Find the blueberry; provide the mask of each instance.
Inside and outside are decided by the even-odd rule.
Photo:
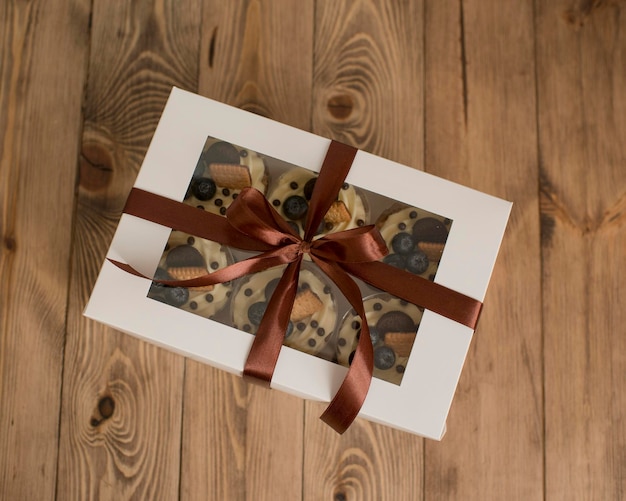
[[[296,235],[300,235],[300,230],[299,225],[292,221],[287,221],[287,222]]]
[[[256,302],[250,306],[248,310],[247,315],[251,323],[257,326],[260,324],[264,314],[267,306],[267,302]]]
[[[269,302],[269,300],[274,292],[279,282],[280,278],[275,278],[268,282],[264,291],[265,297]]]
[[[399,254],[389,254],[382,259],[384,263],[397,268],[404,269],[406,265],[406,258]]]
[[[165,301],[169,304],[173,306],[179,307],[183,305],[187,302],[189,298],[189,293],[187,288],[181,287],[174,287],[172,288],[168,288],[165,293]]]
[[[310,200],[314,189],[317,178],[311,178],[305,185],[303,189],[304,191],[305,199]]]
[[[373,327],[369,327],[370,334],[370,338],[373,346],[377,345],[381,340],[381,337],[379,332]]]
[[[383,345],[378,347],[374,350],[374,363],[375,367],[381,370],[386,370],[391,368],[395,363],[395,359],[396,359],[394,351],[388,346]]]
[[[406,269],[410,272],[416,274],[421,274],[425,272],[429,266],[429,262],[428,258],[424,253],[420,251],[416,251],[408,255],[406,259]]]
[[[199,200],[206,201],[212,199],[216,192],[216,186],[213,180],[209,178],[199,178],[193,182],[192,187],[192,192]]]
[[[288,324],[287,329],[285,334],[285,338],[289,337],[292,334],[294,327],[293,323],[290,321]]]
[[[405,255],[410,253],[415,247],[415,243],[412,236],[406,232],[400,232],[393,237],[391,244],[392,248],[396,253]]]
[[[167,271],[164,268],[158,267],[155,273],[154,278],[156,280],[171,280],[171,278]],[[159,287],[166,287],[163,285],[158,283],[154,283],[153,285]]]
[[[205,164],[201,159],[197,164],[194,171],[193,175],[193,179],[203,177],[205,169]]]
[[[298,220],[302,218],[306,213],[308,209],[308,203],[302,196],[294,195],[287,198],[284,202],[282,208],[283,212],[287,218],[294,220]]]

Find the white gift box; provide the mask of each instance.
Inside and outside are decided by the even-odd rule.
[[[170,96],[134,186],[177,201],[183,200],[208,137],[216,138],[260,153],[268,162],[289,163],[318,173],[330,143],[328,139],[174,88]],[[452,223],[434,281],[477,300],[483,301],[511,208],[511,203],[359,150],[345,181],[357,187],[450,219]],[[105,260],[85,312],[86,316],[168,349],[241,376],[254,335],[233,327],[148,298],[151,282],[127,273]],[[445,422],[473,333],[472,329],[426,309],[423,314],[400,385],[374,377],[359,417],[434,439],[441,439],[445,431]],[[345,366],[284,346],[280,355],[271,387],[309,399],[330,402],[348,371]],[[106,257],[128,263],[147,276],[154,276],[172,229],[123,213]]]

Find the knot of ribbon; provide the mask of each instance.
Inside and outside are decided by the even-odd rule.
[[[245,188],[227,210],[224,218],[134,187],[123,212],[178,230],[240,249],[261,252],[256,255],[205,275],[187,280],[157,280],[166,286],[199,287],[226,282],[279,265],[287,265],[268,303],[244,367],[244,377],[269,386],[284,339],[298,288],[298,277],[305,254],[334,282],[362,320],[361,332],[352,362],[343,382],[321,418],[339,433],[343,433],[357,416],[367,396],[373,372],[373,350],[360,290],[350,275],[356,276],[376,287],[415,304],[430,309],[474,329],[483,303],[407,272],[394,268],[379,261],[389,251],[375,226],[371,225],[333,233],[314,239],[315,231],[337,195],[351,166],[357,149],[332,140],[313,191],[304,226],[304,238],[299,236],[257,189]],[[115,265],[129,273],[149,279],[127,264],[109,260]]]

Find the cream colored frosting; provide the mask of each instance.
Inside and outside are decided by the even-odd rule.
[[[172,231],[168,240],[168,249],[164,252],[160,261],[160,267],[167,270],[166,259],[171,249],[183,245],[190,245],[197,249],[204,258],[208,267],[207,272],[226,267],[232,262],[230,255],[221,244],[189,235],[178,231]],[[194,289],[189,289],[189,300],[180,308],[193,313],[209,319],[225,306],[232,290],[232,284],[216,284],[211,292]]]
[[[306,169],[300,168],[294,168],[281,175],[271,193],[267,198],[274,206],[277,211],[284,217],[286,216],[281,209],[281,206],[277,206],[273,203],[276,199],[282,203],[290,196],[297,195],[304,197],[304,185],[311,179],[317,177],[315,173]],[[335,224],[331,230],[326,230],[319,234],[319,236],[332,232],[341,231],[359,226],[367,223],[367,211],[366,206],[362,197],[352,185],[346,185],[347,189],[341,188],[338,194],[338,199],[344,203],[351,216],[350,220],[348,221]],[[301,236],[303,233],[303,226],[305,219],[298,221],[294,221],[299,225]],[[291,183],[297,183],[297,188],[292,188]]]
[[[240,165],[246,165],[250,173],[252,187],[257,189],[265,195],[267,191],[268,179],[268,174],[263,160],[256,152],[233,145],[240,153]],[[235,198],[242,191],[238,189],[227,188],[228,195],[223,194],[225,187],[216,185],[217,190],[215,195],[212,199],[205,201],[199,200],[192,194],[184,202],[195,207],[201,206],[204,210],[218,215],[222,215],[220,211],[221,207],[228,208]],[[221,141],[217,139],[210,138],[205,145],[204,151],[214,144]],[[203,175],[210,178],[208,166],[207,165]],[[222,200],[222,205],[216,205],[216,200]],[[246,153],[245,156],[241,156],[242,151]]]
[[[364,299],[364,306],[369,329],[375,329],[379,319],[386,313],[397,311],[407,314],[417,326],[421,320],[423,314],[418,307],[385,293],[375,295]],[[348,368],[350,355],[356,348],[358,341],[356,335],[360,332],[360,318],[354,310],[350,310],[344,317],[340,325],[337,343],[337,361]],[[391,368],[384,370],[374,367],[374,377],[399,385],[403,376],[403,372],[409,357],[401,357],[395,352],[395,363]],[[373,347],[383,346],[385,341],[381,340]],[[353,325],[355,321],[359,322],[359,326],[355,329]],[[380,309],[374,309],[376,303],[380,304]]]
[[[293,332],[285,340],[284,345],[291,347],[300,351],[325,358],[333,358],[332,349],[328,349],[329,343],[333,336],[337,321],[337,307],[328,284],[310,270],[302,268],[299,279],[299,287],[306,283],[322,302],[323,307],[308,317],[298,322],[294,322]],[[285,267],[281,266],[251,275],[242,281],[235,292],[231,304],[231,314],[234,327],[255,334],[257,327],[251,323],[248,317],[248,309],[253,303],[270,301],[265,295],[265,289],[268,283],[277,278],[281,277]]]

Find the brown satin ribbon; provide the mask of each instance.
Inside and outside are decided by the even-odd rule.
[[[288,264],[269,302],[263,319],[256,334],[244,368],[244,376],[260,381],[269,386],[284,338],[297,290],[298,277],[303,256],[308,253],[315,264],[335,282],[362,320],[362,331],[352,363],[340,388],[321,418],[338,432],[343,433],[357,416],[369,391],[373,370],[373,351],[360,290],[349,275],[356,276],[376,287],[415,304],[429,309],[474,329],[482,306],[480,302],[417,276],[379,262],[387,252],[386,244],[373,225],[335,233],[313,240],[315,230],[338,194],[357,152],[355,148],[333,141],[328,150],[311,198],[305,226],[305,237],[301,239],[258,190],[245,188],[227,211],[226,218],[135,188],[131,192],[123,212],[190,234],[244,250],[261,251],[257,255],[206,275],[189,280],[158,281],[166,285],[188,287],[197,287],[225,282],[275,266]],[[129,273],[149,279],[126,264],[110,260],[117,266]]]

